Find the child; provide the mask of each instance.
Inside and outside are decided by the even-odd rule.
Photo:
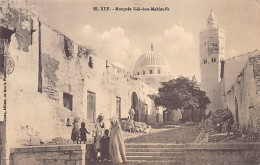
[[[72,140],[74,144],[77,143],[78,145],[79,139],[79,119],[80,118],[76,117],[74,119],[72,132],[71,137]]]
[[[85,122],[82,122],[81,124],[81,128],[79,129],[80,133],[80,145],[83,140],[84,144],[86,143],[87,139],[86,135],[87,133],[90,134],[85,127]]]
[[[105,134],[101,139],[101,156],[103,160],[106,159],[106,160],[110,160],[109,145],[110,139],[109,134],[109,130],[107,129],[105,130]]]

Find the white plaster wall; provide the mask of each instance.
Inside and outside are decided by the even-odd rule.
[[[48,98],[48,94],[44,91],[42,94],[38,92],[39,50],[37,21],[35,21],[35,28],[37,29],[33,37],[33,43],[29,48],[29,52],[25,52],[17,49],[18,45],[17,38],[13,35],[11,39],[10,50],[10,54],[15,62],[15,69],[13,73],[8,76],[8,91],[7,95],[8,99],[7,105],[8,109],[7,120],[7,125],[8,147],[18,146],[23,139],[28,140],[36,134],[44,141],[50,140],[56,137],[62,137],[70,140],[71,128],[66,126],[68,117],[72,122],[74,117],[79,116],[81,121],[85,121],[90,132],[92,131],[92,122],[86,120],[87,112],[87,91],[96,92],[96,115],[102,112],[105,116],[105,122],[109,125],[109,119],[116,114],[116,97],[121,97],[121,107],[122,117],[127,117],[129,109],[131,105],[131,96],[133,92],[136,92],[140,101],[148,105],[149,119],[151,122],[155,122],[155,108],[151,99],[146,96],[149,94],[155,93],[156,91],[141,81],[133,79],[130,74],[108,63],[109,68],[106,68],[106,61],[98,56],[92,54],[93,62],[93,69],[89,68],[88,63],[88,59],[82,58],[77,58],[78,45],[74,43],[74,49],[73,58],[69,60],[65,58],[61,48],[60,42],[63,36],[42,23],[41,35],[42,47],[42,61],[47,55],[52,60],[58,61],[58,67],[53,74],[57,76],[56,86],[52,88],[56,95],[57,99],[55,100]],[[63,107],[63,92],[70,93],[73,97],[73,110],[71,111]],[[43,81],[43,89],[47,91],[48,80],[45,76],[46,68],[43,68],[42,77]],[[27,126],[33,130],[32,135],[29,135],[21,129]],[[21,136],[16,136],[18,134]]]

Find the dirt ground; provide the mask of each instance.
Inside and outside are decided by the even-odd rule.
[[[177,143],[175,144],[184,143],[190,143],[194,141],[198,135],[199,133],[194,126],[195,125],[184,124],[180,124],[173,128],[166,128],[168,129],[162,128],[152,129],[152,131],[151,133],[140,136],[133,137],[129,138],[129,137],[124,140],[128,143]]]

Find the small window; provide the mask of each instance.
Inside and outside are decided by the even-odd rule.
[[[211,60],[211,62],[216,62],[216,58],[214,56]]]
[[[150,74],[153,74],[152,70],[150,70]]]
[[[143,75],[145,75],[145,71],[143,71]]]
[[[207,59],[204,59],[203,62],[205,65],[207,63]]]
[[[87,91],[87,119],[91,121],[91,122],[95,122],[96,118],[96,94],[93,92]]]
[[[93,68],[93,61],[91,56],[89,56],[89,60],[88,64],[90,68]]]
[[[63,103],[64,107],[65,107],[70,110],[72,111],[73,100],[73,96],[67,93],[63,93]]]
[[[137,72],[137,76],[138,75],[141,73]]]
[[[74,46],[72,41],[68,38],[64,36],[64,48],[65,54],[68,59],[71,59],[72,57],[73,52],[73,48]]]
[[[157,70],[157,74],[160,74],[160,70]]]

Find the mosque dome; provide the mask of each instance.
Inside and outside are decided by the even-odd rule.
[[[134,73],[136,75],[144,75],[148,74],[157,75],[166,75],[170,74],[170,70],[168,62],[166,58],[157,52],[153,50],[153,45],[151,45],[151,51],[148,52],[142,55],[137,61],[135,66]]]
[[[168,66],[168,63],[164,56],[159,55],[157,52],[151,51],[149,52],[148,52],[142,55],[137,61],[135,68],[137,68],[147,66]]]
[[[154,88],[154,89],[158,89],[161,85],[161,82],[166,82],[173,78],[173,75],[171,74],[171,70],[168,63],[167,59],[164,56],[153,50],[153,45],[151,45],[151,50],[148,52],[144,54],[137,60],[134,71],[134,75],[135,75],[138,77],[148,85]]]

